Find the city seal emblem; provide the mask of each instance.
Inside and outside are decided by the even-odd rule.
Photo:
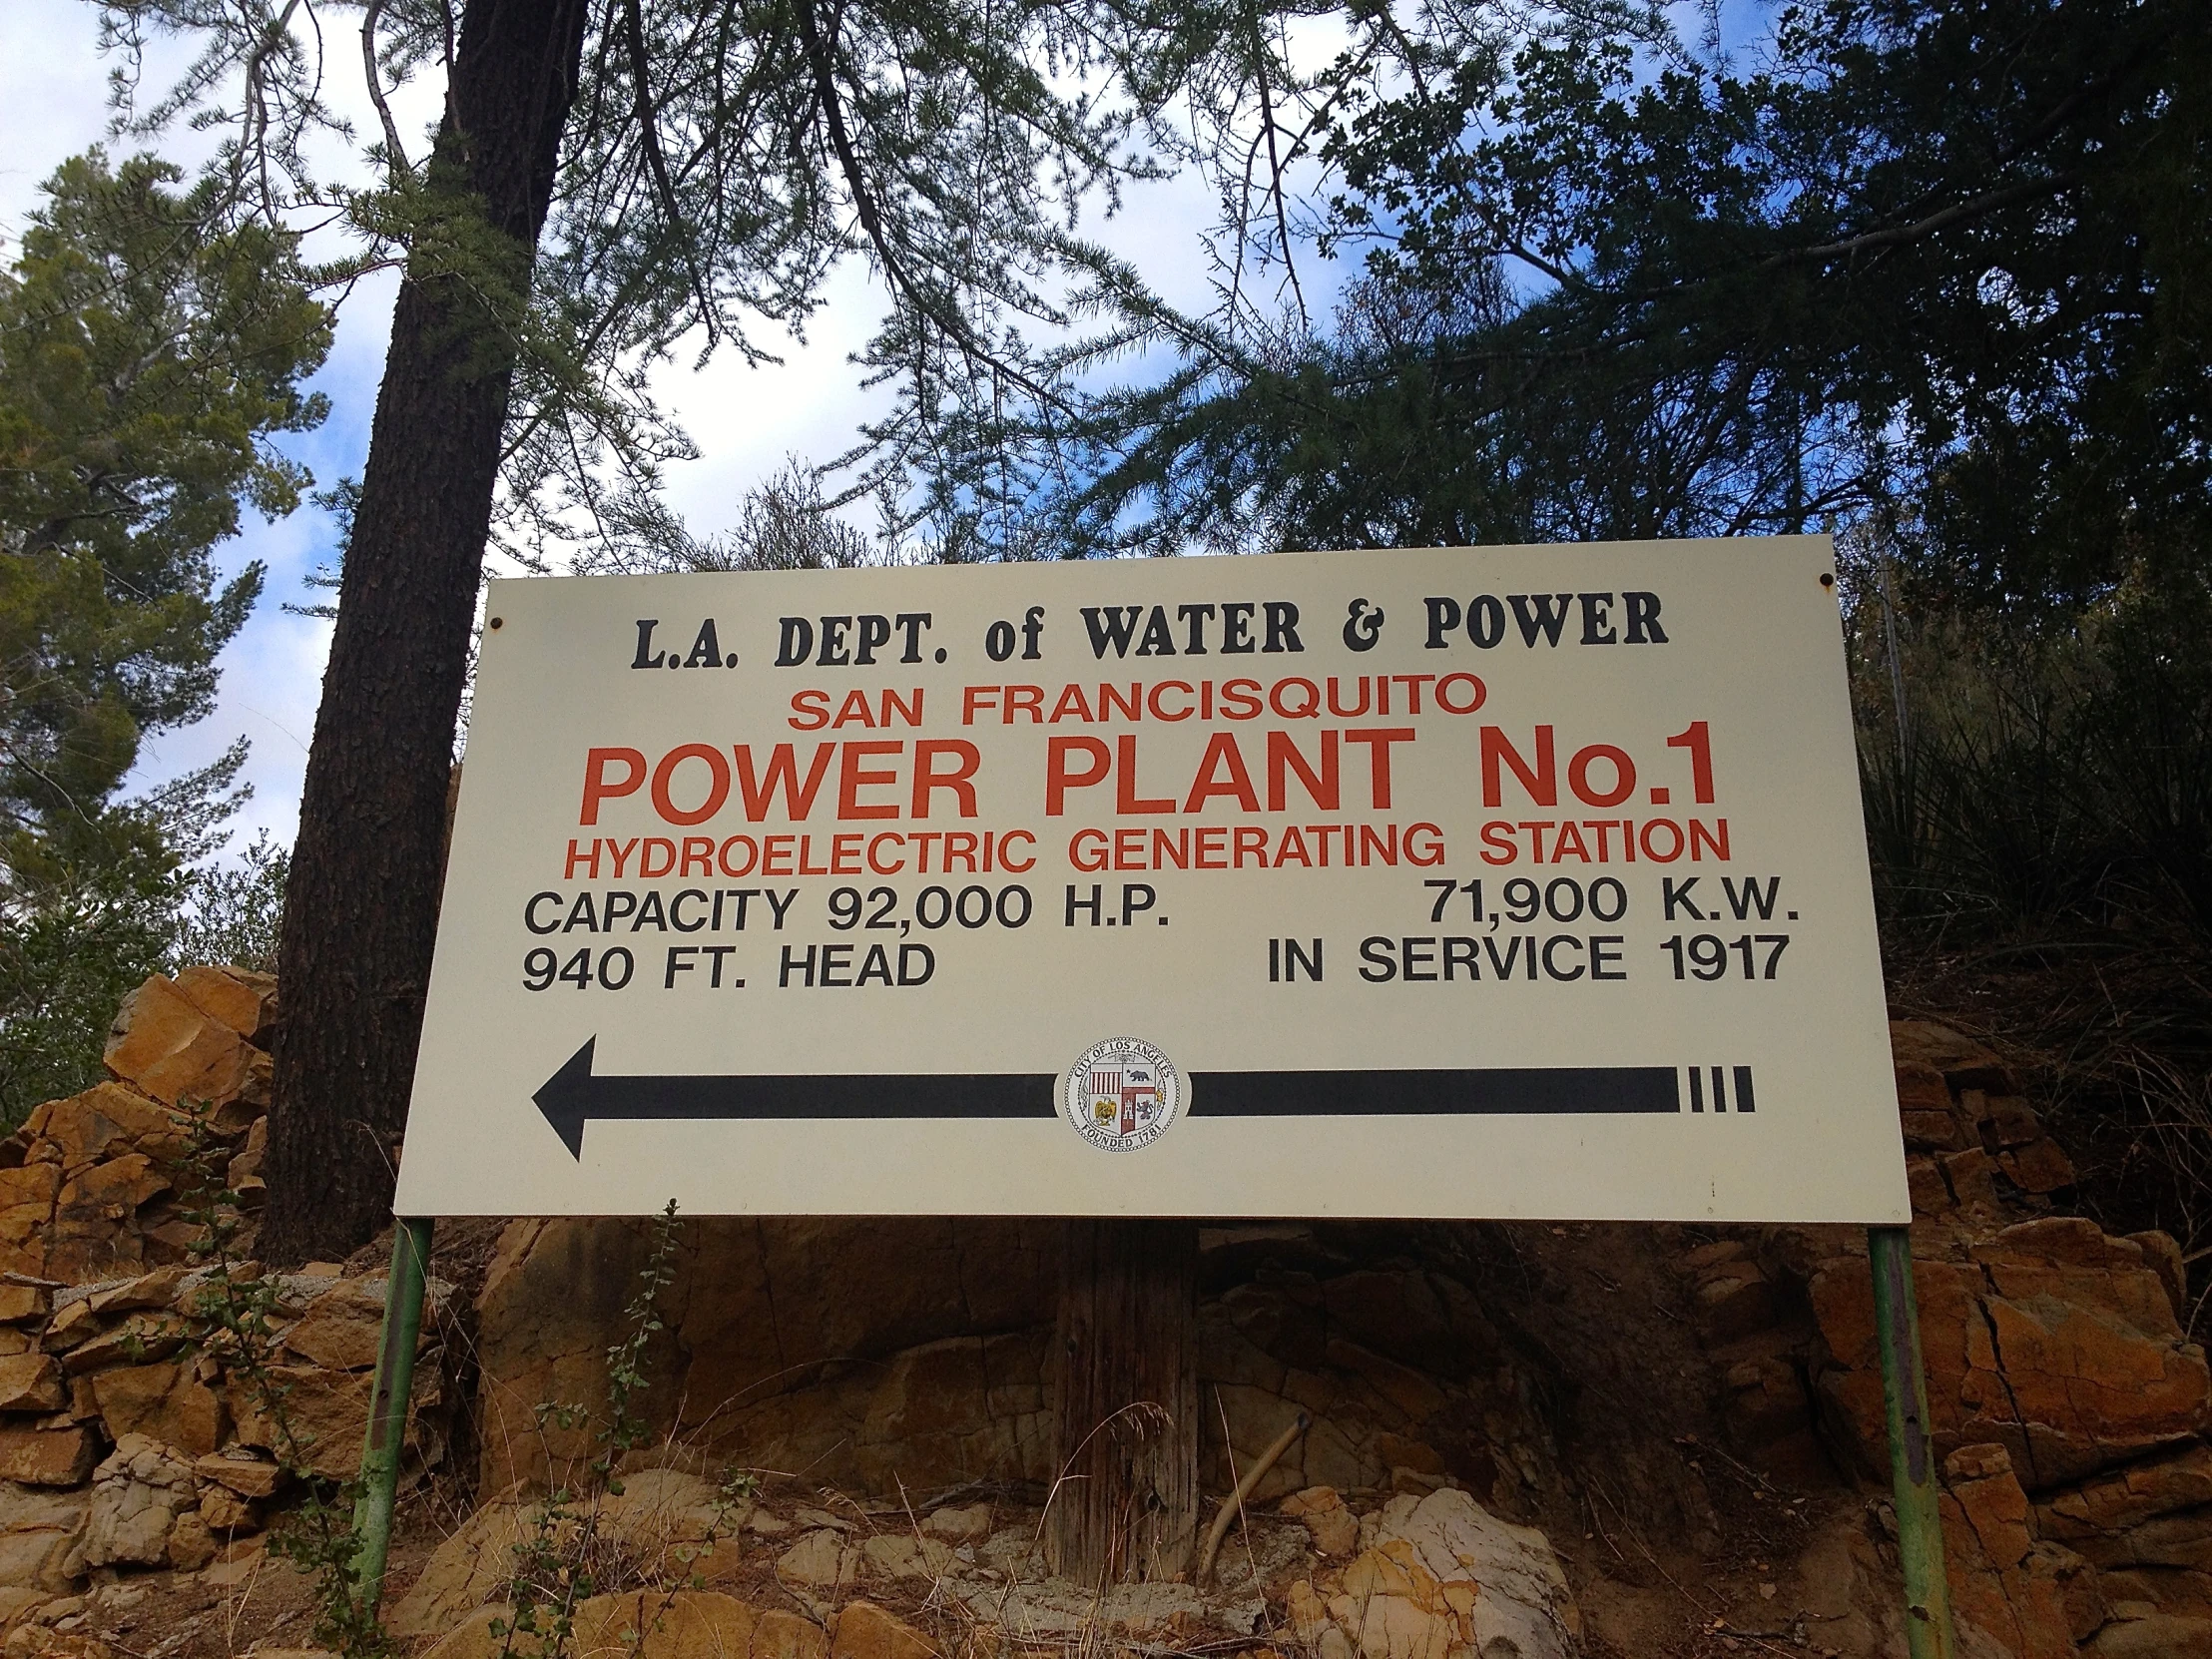
[[[1065,1119],[1092,1146],[1111,1152],[1130,1152],[1150,1146],[1172,1125],[1185,1104],[1183,1080],[1170,1058],[1155,1046],[1136,1038],[1118,1037],[1099,1042],[1079,1057],[1062,1078],[1062,1107]]]

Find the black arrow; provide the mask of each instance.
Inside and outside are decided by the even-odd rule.
[[[594,1076],[595,1037],[588,1040],[532,1097],[546,1120],[578,1162],[587,1122],[622,1120],[776,1120],[1010,1119],[1055,1117],[1057,1077],[1045,1074],[929,1074]],[[1205,1072],[1192,1074],[1191,1116],[1540,1115],[1680,1112],[1677,1069],[1657,1066],[1340,1071]]]
[[[1051,1117],[1055,1112],[1052,1077],[1040,1074],[749,1075],[593,1076],[594,1036],[532,1097],[545,1118],[579,1162],[586,1121],[730,1119],[774,1120],[928,1119]]]

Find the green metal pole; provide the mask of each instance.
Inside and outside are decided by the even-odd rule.
[[[1903,1227],[1870,1227],[1869,1239],[1899,1539],[1907,1601],[1906,1624],[1911,1659],[1954,1659],[1956,1650],[1945,1565],[1926,1382],[1912,1270],[1910,1230]]]
[[[379,1353],[372,1387],[360,1472],[360,1491],[352,1518],[360,1605],[373,1615],[381,1597],[416,1350],[418,1346],[433,1225],[429,1219],[397,1221],[392,1265],[388,1281]]]

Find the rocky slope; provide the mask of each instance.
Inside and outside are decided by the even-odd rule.
[[[654,1432],[625,1453],[619,1494],[591,1481],[607,1362],[652,1236],[640,1222],[516,1221],[477,1266],[446,1250],[420,1367],[412,1467],[448,1466],[433,1496],[472,1490],[471,1514],[416,1497],[395,1563],[391,1626],[446,1659],[499,1650],[533,1573],[588,1570],[599,1593],[574,1610],[573,1652],[622,1638],[649,1652],[885,1659],[1090,1643],[1353,1659],[1534,1659],[1537,1654],[1902,1653],[1864,1239],[1850,1229],[1284,1224],[1208,1229],[1202,1244],[1201,1372],[1207,1489],[1217,1494],[1302,1410],[1313,1424],[1263,1481],[1212,1585],[1144,1585],[1105,1599],[1047,1578],[1032,1548],[1053,1473],[1045,1413],[1057,1230],[1024,1221],[703,1220],[685,1224],[638,1405]],[[184,1162],[226,1169],[250,1252],[273,985],[255,976],[206,968],[143,986],[119,1017],[102,1086],[42,1108],[0,1154],[0,1603],[10,1656],[100,1641],[148,1659],[242,1650],[275,1623],[298,1640],[300,1590],[262,1556],[261,1529],[298,1493],[278,1462],[351,1468],[383,1281],[335,1263],[262,1281],[240,1260],[219,1280],[193,1253],[209,1219]],[[2212,1656],[2212,1382],[2180,1324],[2185,1268],[2163,1235],[2112,1238],[2065,1210],[2071,1170],[1996,1056],[1937,1026],[1894,1029],[1952,1576],[1968,1655]],[[250,1284],[268,1335],[246,1355],[218,1328]]]

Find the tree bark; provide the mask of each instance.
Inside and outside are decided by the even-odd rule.
[[[276,1047],[268,1213],[262,1244],[271,1262],[342,1257],[370,1239],[390,1216],[394,1147],[404,1127],[438,910],[445,807],[454,738],[513,370],[510,340],[553,190],[560,139],[576,89],[587,11],[585,0],[467,0],[426,196],[441,220],[436,238],[418,237],[396,306],[303,792],[279,952],[281,1001]],[[430,243],[487,264],[500,279],[464,281],[441,272]]]
[[[1195,1368],[1196,1222],[1081,1219],[1066,1224],[1055,1367],[1055,1472],[1047,1539],[1054,1571],[1085,1585],[1168,1578],[1188,1568],[1197,1526],[1198,1419]]]

